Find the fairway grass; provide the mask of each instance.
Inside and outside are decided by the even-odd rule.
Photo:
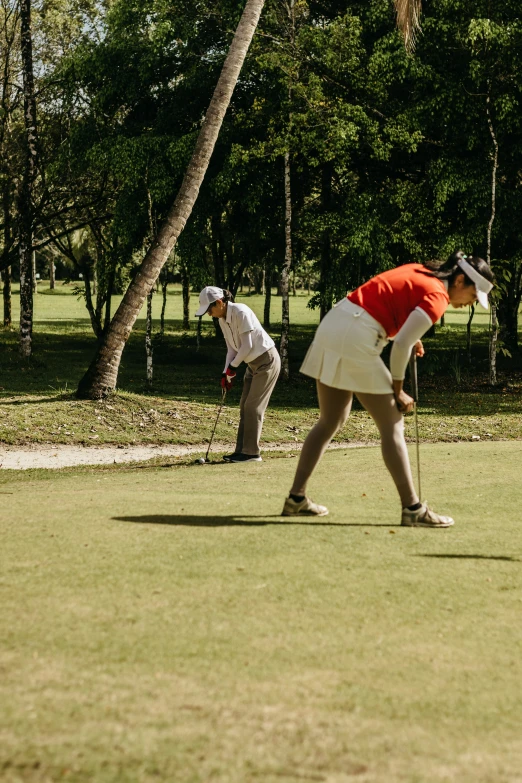
[[[0,673],[0,780],[4,783],[59,781],[110,783],[301,783],[308,780],[335,783],[516,783],[522,780],[522,525],[521,442],[423,444],[423,492],[436,510],[455,516],[455,528],[436,531],[398,527],[399,505],[377,448],[328,452],[311,481],[311,496],[330,507],[328,518],[288,520],[278,516],[296,464],[295,457],[269,457],[262,464],[92,469],[0,473],[2,551]]]

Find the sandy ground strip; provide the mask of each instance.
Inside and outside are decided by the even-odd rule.
[[[45,469],[56,469],[81,465],[100,465],[126,463],[149,460],[161,456],[166,457],[205,456],[207,444],[186,446],[180,445],[162,446],[164,445],[87,446],[60,444],[53,445],[9,446],[0,444],[0,469],[6,470]],[[281,443],[265,445],[263,451],[284,451],[298,455],[302,444]],[[208,459],[212,459],[213,454],[231,451],[231,444],[214,443]],[[376,444],[354,443],[334,443],[329,448],[350,448]]]

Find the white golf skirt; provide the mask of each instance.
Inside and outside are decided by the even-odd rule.
[[[381,325],[362,308],[345,298],[334,306],[320,323],[300,370],[304,374],[308,375],[331,387],[356,392],[376,394],[392,394],[392,378],[390,372],[380,357],[382,351],[388,341],[385,331]]]

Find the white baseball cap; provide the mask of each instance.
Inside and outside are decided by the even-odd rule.
[[[215,301],[223,299],[224,293],[221,288],[213,286],[207,286],[200,292],[199,299],[199,307],[196,313],[196,317],[201,317],[206,313],[208,309]]]
[[[458,265],[463,271],[473,282],[476,289],[478,302],[484,309],[488,310],[489,307],[488,296],[493,287],[492,283],[481,275],[476,269],[463,258],[459,258],[457,262]]]

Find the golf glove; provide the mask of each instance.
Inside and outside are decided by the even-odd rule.
[[[232,387],[234,378],[236,377],[236,372],[230,365],[222,375],[221,380],[221,387],[227,391],[229,391]]]

